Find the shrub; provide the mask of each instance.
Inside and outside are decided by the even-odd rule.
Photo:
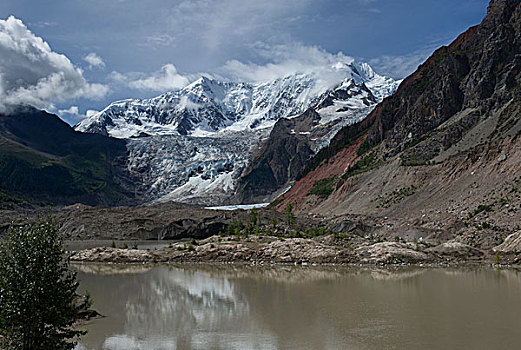
[[[349,167],[345,173],[342,176],[343,179],[369,171],[379,166],[382,163],[378,160],[377,153],[373,151],[359,159],[356,163]]]
[[[241,231],[245,228],[244,224],[239,220],[233,220],[235,221],[231,221],[227,226],[226,233],[230,235],[239,235]]]

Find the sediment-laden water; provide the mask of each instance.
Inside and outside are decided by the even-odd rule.
[[[485,268],[361,268],[294,266],[279,266],[271,267],[186,265],[177,267],[138,265],[93,265],[76,265],[82,290],[88,290],[94,301],[93,308],[107,317],[91,321],[85,326],[89,333],[81,341],[78,349],[242,349],[514,349],[519,347],[519,330],[521,326],[521,274],[513,270],[496,270]]]

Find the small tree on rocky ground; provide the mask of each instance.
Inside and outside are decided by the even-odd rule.
[[[0,239],[0,349],[6,349],[43,350],[50,349],[57,350],[74,348],[76,339],[86,332],[75,330],[73,326],[80,312],[89,306],[88,298],[79,301],[76,291],[78,286],[75,273],[69,270],[69,260],[62,246],[62,239],[58,232],[56,224],[50,219],[45,219],[36,223],[19,227],[12,226]]]
[[[288,203],[286,207],[285,208],[284,212],[286,223],[291,227],[293,226],[295,218],[292,211],[293,211],[293,207],[291,203]]]

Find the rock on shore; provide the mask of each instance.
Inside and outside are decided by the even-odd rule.
[[[382,242],[372,244],[364,243],[355,249],[348,245],[331,244],[331,237],[321,237],[313,239],[303,238],[289,238],[283,239],[272,237],[254,237],[241,241],[230,238],[223,239],[218,236],[213,236],[194,245],[183,243],[177,243],[167,247],[155,250],[146,250],[107,248],[103,247],[84,250],[74,253],[71,258],[73,261],[94,262],[135,263],[213,262],[224,263],[230,262],[245,263],[293,263],[342,264],[349,263],[384,264],[434,262],[439,261],[439,255],[432,252],[422,251],[422,245],[414,243]]]

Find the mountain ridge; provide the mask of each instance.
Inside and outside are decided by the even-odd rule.
[[[21,106],[14,109],[8,114],[0,114],[0,192],[7,197],[5,205],[9,207],[16,203],[25,203],[30,206],[35,203],[60,204],[71,204],[79,201],[88,204],[106,204],[110,205],[134,203],[133,193],[128,188],[131,180],[125,170],[126,147],[123,141],[98,135],[78,133],[58,117],[28,106]],[[3,201],[0,197],[0,208]]]
[[[304,112],[310,106],[319,104],[329,90],[333,90],[352,81],[356,85],[365,85],[377,101],[395,89],[397,85],[394,80],[376,74],[367,64],[352,62],[348,64],[339,63],[328,68],[337,75],[334,83],[322,80],[316,73],[297,73],[270,81],[258,83],[220,81],[206,77],[201,77],[182,89],[165,93],[151,99],[128,99],[114,102],[98,113],[82,121],[75,126],[76,131],[102,134],[120,138],[128,138],[146,135],[177,134],[181,135],[202,136],[221,131],[235,131],[271,127],[279,118],[296,116]]]

